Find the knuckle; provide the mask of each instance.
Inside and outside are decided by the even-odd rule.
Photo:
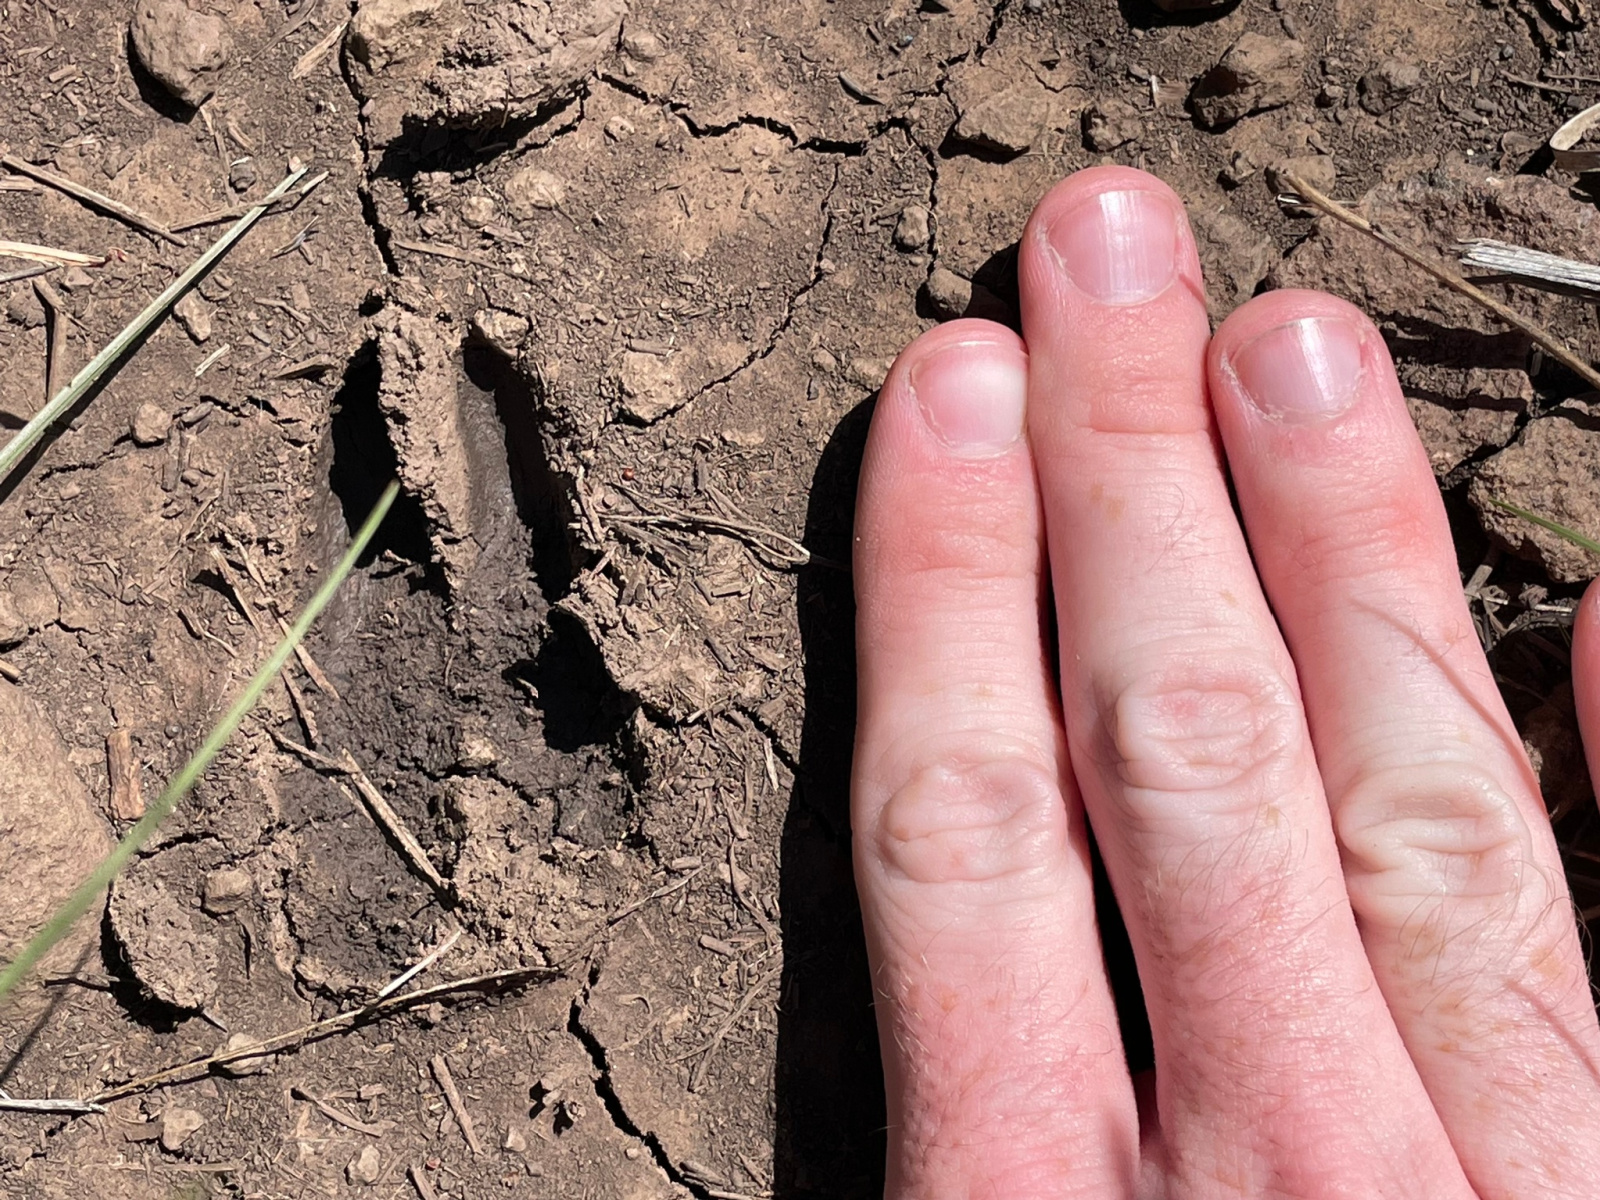
[[[1535,860],[1532,833],[1511,794],[1489,772],[1469,763],[1442,762],[1386,767],[1355,780],[1334,806],[1334,828],[1346,855],[1348,873],[1363,878],[1368,891],[1399,899],[1505,899],[1522,894]]]
[[[1295,691],[1282,672],[1269,665],[1225,657],[1175,660],[1114,690],[1102,707],[1112,759],[1120,781],[1131,793],[1180,794],[1223,791],[1254,808],[1265,790],[1298,773],[1303,721]]]
[[[891,792],[879,810],[872,841],[888,874],[920,884],[991,884],[1007,880],[1026,892],[1029,880],[1044,886],[1063,860],[1068,833],[1068,816],[1056,767],[1031,747],[970,745],[940,748],[931,760],[910,771],[902,785]]]

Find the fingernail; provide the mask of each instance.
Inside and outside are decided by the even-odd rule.
[[[1327,419],[1347,411],[1359,395],[1363,366],[1361,329],[1343,317],[1309,317],[1284,324],[1260,334],[1230,355],[1232,369],[1246,395],[1262,413],[1272,418],[1305,421]]]
[[[1009,449],[1022,435],[1026,403],[1026,362],[1019,350],[991,343],[962,342],[940,347],[917,361],[910,372],[909,385],[927,425],[946,446],[961,457],[988,457]]]
[[[1163,194],[1144,190],[1102,192],[1061,214],[1047,232],[1048,240],[1063,268],[1078,288],[1101,303],[1124,306],[1145,302],[1164,292],[1177,275],[1179,214],[1173,201]]]

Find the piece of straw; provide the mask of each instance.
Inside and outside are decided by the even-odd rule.
[[[164,317],[180,297],[226,253],[273,204],[306,173],[306,168],[300,168],[289,175],[270,193],[225,233],[109,343],[0,450],[0,485],[4,485],[18,465],[40,440],[52,425],[117,365],[128,348]]]

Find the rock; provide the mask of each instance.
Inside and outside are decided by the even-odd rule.
[[[266,1073],[270,1070],[273,1062],[273,1055],[263,1054],[240,1058],[216,1067],[222,1074],[235,1078],[252,1076]],[[258,1045],[260,1040],[240,1032],[230,1034],[222,1049],[222,1053],[230,1053]]]
[[[906,251],[917,251],[927,246],[931,237],[930,220],[931,214],[926,206],[919,204],[906,205],[900,214],[893,235],[894,244],[900,249]]]
[[[130,434],[136,445],[146,447],[160,445],[166,441],[172,425],[172,417],[167,411],[152,403],[147,401],[142,403],[134,415],[130,424]]]
[[[382,1173],[382,1157],[376,1146],[368,1145],[361,1150],[360,1154],[347,1165],[346,1170],[347,1179],[354,1184],[372,1185],[377,1183]]]
[[[980,99],[962,112],[954,131],[956,139],[1011,155],[1023,153],[1030,149],[1042,134],[1050,119],[1049,94],[1028,88],[1006,91]]]
[[[1091,150],[1104,153],[1141,140],[1144,134],[1142,114],[1133,104],[1113,97],[1091,105],[1083,114],[1082,123],[1085,145]]]
[[[1358,85],[1361,107],[1373,115],[1383,115],[1395,109],[1407,100],[1422,84],[1422,72],[1418,66],[1389,58],[1361,78]]]
[[[973,285],[967,280],[945,267],[936,265],[931,272],[924,286],[924,293],[929,303],[940,320],[949,320],[959,318],[965,314],[972,299]]]
[[[0,817],[0,843],[6,850],[0,861],[0,961],[9,961],[110,849],[108,829],[69,760],[67,749],[53,726],[25,691],[0,680]],[[35,969],[32,978],[76,970],[74,964],[89,946],[99,946],[99,923],[81,920]],[[45,1004],[36,984],[28,984],[0,1007],[7,1016]]]
[[[1189,215],[1206,283],[1208,303],[1212,316],[1219,320],[1252,296],[1280,257],[1272,240],[1230,211],[1218,212],[1196,206]]]
[[[1334,190],[1338,178],[1336,164],[1332,156],[1312,154],[1282,159],[1268,166],[1265,172],[1265,183],[1274,194],[1294,190],[1283,180],[1286,173],[1298,176],[1311,186],[1326,194]]]
[[[215,92],[216,78],[229,59],[232,46],[226,22],[216,15],[191,9],[185,0],[138,0],[130,25],[130,37],[136,55],[147,71],[180,102],[196,109]]]
[[[469,195],[460,201],[460,214],[462,222],[470,228],[481,228],[493,222],[497,212],[497,205],[491,197],[483,195]]]
[[[21,642],[30,631],[27,621],[23,618],[18,610],[14,599],[9,592],[0,592],[0,648],[11,646]]]
[[[635,131],[634,125],[626,118],[618,114],[608,119],[604,126],[604,132],[607,138],[616,142],[621,142],[632,136]]]
[[[422,50],[418,33],[432,21],[444,4],[444,0],[362,0],[348,28],[345,44],[352,56],[371,71],[377,72]]]
[[[1223,128],[1246,116],[1284,105],[1292,100],[1302,87],[1305,50],[1300,42],[1286,38],[1274,38],[1255,33],[1244,33],[1216,64],[1196,85],[1191,95],[1192,108],[1203,127],[1215,130]]]
[[[212,317],[210,307],[196,291],[189,291],[173,306],[173,316],[195,343],[202,344],[210,338],[213,332]]]
[[[1600,434],[1592,419],[1577,413],[1584,425],[1558,412],[1530,421],[1518,441],[1484,462],[1468,492],[1484,528],[1510,545],[1516,554],[1538,560],[1557,583],[1585,582],[1600,572],[1600,559],[1563,538],[1495,506],[1494,499],[1510,503],[1590,537],[1600,533]]]
[[[509,358],[517,357],[523,342],[532,326],[526,318],[500,309],[491,308],[478,310],[472,317],[470,329],[473,335],[487,345]]]
[[[536,166],[526,166],[513,173],[504,185],[506,205],[510,212],[519,219],[529,219],[538,212],[558,209],[564,201],[566,193],[566,182],[557,175]]]
[[[205,1118],[195,1110],[173,1106],[169,1106],[163,1112],[160,1119],[161,1126],[159,1141],[162,1148],[171,1154],[177,1152],[192,1135],[205,1124]]]
[[[875,391],[881,387],[888,373],[890,362],[883,359],[858,356],[850,359],[846,365],[845,375],[848,379],[866,391]]]
[[[46,316],[42,303],[30,285],[22,284],[14,287],[8,300],[6,312],[8,320],[25,328],[38,328],[44,324]]]
[[[258,177],[253,157],[246,156],[230,164],[228,184],[237,193],[245,193],[257,183]]]
[[[207,875],[202,886],[202,909],[213,916],[229,914],[238,911],[248,901],[254,890],[252,877],[244,869],[234,867],[215,870]]]
[[[641,62],[653,62],[663,57],[666,51],[662,40],[654,33],[643,30],[634,30],[630,28],[624,35],[622,41],[622,50],[629,57]]]
[[[526,1152],[528,1143],[526,1137],[521,1130],[514,1126],[509,1126],[506,1130],[502,1144],[502,1148],[506,1151],[519,1154]]]
[[[108,909],[111,926],[131,970],[147,993],[164,1004],[190,1012],[202,1010],[216,992],[219,959],[215,938],[195,927],[191,908],[174,897],[154,871],[141,871],[134,867],[114,882]]]

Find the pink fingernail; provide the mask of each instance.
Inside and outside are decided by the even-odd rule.
[[[1102,192],[1058,215],[1046,236],[1062,267],[1079,289],[1104,304],[1123,306],[1147,302],[1164,292],[1177,277],[1179,213],[1174,202],[1165,194],[1144,190]]]
[[[1022,433],[1026,403],[1026,361],[1020,350],[989,342],[962,342],[943,346],[920,358],[910,370],[909,384],[928,427],[955,453],[962,457],[988,457],[1004,452],[1017,442]]]
[[[1362,331],[1356,324],[1342,317],[1323,316],[1299,319],[1261,333],[1230,355],[1230,364],[1244,392],[1261,412],[1271,418],[1304,421],[1325,420],[1347,411],[1358,397],[1363,370]]]

